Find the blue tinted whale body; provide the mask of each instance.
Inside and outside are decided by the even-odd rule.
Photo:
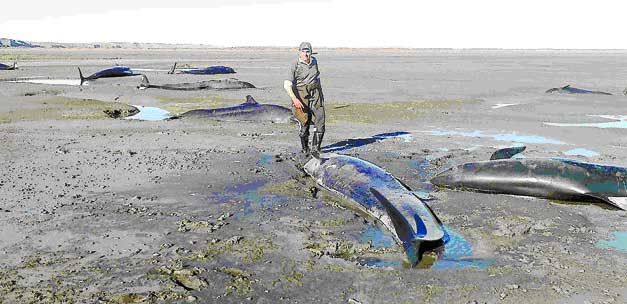
[[[546,159],[504,159],[500,160],[466,163],[447,170],[435,176],[431,181],[435,185],[449,188],[491,193],[518,195],[573,201],[603,202],[620,209],[627,210],[627,168],[594,164],[565,159],[550,158]]]
[[[78,68],[79,74],[81,80],[80,84],[82,85],[85,81],[93,80],[101,78],[123,77],[130,76],[137,76],[143,74],[135,74],[129,67],[121,66],[117,66],[115,67],[99,71],[89,76],[84,77],[80,68]]]
[[[8,65],[7,65],[0,63],[0,70],[15,70],[17,69],[16,65],[16,61],[14,61],[12,66]]]
[[[212,119],[230,121],[267,121],[277,123],[286,123],[294,121],[293,115],[290,109],[278,105],[266,104],[260,104],[255,101],[252,96],[248,95],[246,103],[231,107],[211,109],[204,109],[192,110],[175,117],[175,119],[182,118]]]
[[[201,68],[189,68],[176,70],[177,63],[175,62],[172,67],[168,74],[188,74],[205,75],[224,74],[228,74],[235,73],[234,69],[229,67],[223,66],[212,66]]]
[[[381,222],[393,235],[397,243],[405,248],[409,260],[414,264],[419,261],[424,250],[442,245],[445,237],[445,233],[440,221],[430,208],[393,176],[381,168],[369,162],[353,157],[330,153],[321,154],[320,159],[313,158],[305,164],[304,169],[319,185],[332,192],[341,195],[354,203],[356,208]]]
[[[578,94],[589,94],[608,95],[613,95],[610,93],[599,91],[593,91],[571,87],[570,85],[566,85],[566,86],[558,88],[552,88],[546,91],[546,93],[557,93]]]
[[[250,88],[255,88],[255,86],[250,83],[233,78],[229,79],[215,79],[204,81],[188,83],[169,84],[157,85],[151,84],[148,79],[147,76],[143,75],[141,84],[136,88],[140,89],[144,89],[153,88],[171,90],[182,90],[186,91],[197,90],[228,90]]]

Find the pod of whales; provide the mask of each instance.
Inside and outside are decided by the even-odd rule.
[[[431,179],[431,183],[442,187],[489,193],[509,194],[570,201],[602,202],[623,210],[627,210],[627,168],[587,163],[573,160],[555,158],[537,159],[504,159],[488,161],[466,163],[442,172]]]
[[[203,109],[191,110],[171,119],[187,118],[210,119],[229,121],[267,121],[277,123],[286,123],[294,121],[293,115],[291,110],[282,106],[270,104],[260,104],[255,101],[252,96],[248,95],[246,102],[236,106],[223,108],[209,109]]]
[[[119,77],[134,76],[143,75],[141,74],[135,74],[129,67],[121,66],[117,66],[109,69],[102,70],[91,75],[86,77],[84,77],[79,66],[78,69],[81,82],[80,81],[81,86],[85,81],[96,80],[94,79],[104,78]]]
[[[182,69],[176,70],[177,63],[175,62],[172,67],[168,74],[192,74],[205,75],[224,74],[228,74],[235,73],[234,69],[229,67],[223,66],[211,66],[203,68],[192,68]]]
[[[204,81],[189,83],[167,84],[159,85],[151,84],[148,79],[146,75],[142,75],[142,81],[137,88],[142,89],[153,88],[171,90],[182,90],[186,91],[197,90],[223,90],[234,89],[255,88],[255,86],[250,83],[233,78],[229,79],[215,79]]]
[[[425,250],[437,247],[443,244],[445,232],[440,221],[428,206],[424,203],[407,187],[383,169],[369,162],[353,157],[330,153],[321,154],[320,159],[313,158],[304,165],[304,170],[322,187],[345,198],[354,203],[356,208],[381,222],[393,235],[397,243],[405,249],[409,261],[414,265],[420,261],[422,254]]]
[[[571,87],[570,85],[566,85],[566,86],[558,88],[552,88],[546,91],[546,93],[557,93],[578,94],[590,94],[609,95],[613,95],[610,93],[599,91],[593,91]]]
[[[16,61],[14,61],[12,66],[8,65],[7,65],[0,63],[0,70],[15,70],[17,69],[16,65]]]

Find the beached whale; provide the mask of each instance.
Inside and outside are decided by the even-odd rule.
[[[566,86],[558,88],[552,88],[546,91],[546,93],[557,93],[578,94],[590,94],[609,95],[613,95],[610,93],[599,91],[593,91],[571,87],[570,85],[566,85]]]
[[[17,69],[16,65],[16,61],[14,61],[12,66],[8,65],[7,65],[0,63],[0,70],[15,70]]]
[[[84,82],[101,78],[121,77],[132,76],[138,76],[144,74],[137,74],[132,71],[129,67],[121,66],[117,66],[115,67],[99,71],[87,77],[84,77],[80,68],[78,66],[79,75],[81,80],[80,84],[81,86]]]
[[[291,110],[282,106],[270,104],[260,104],[255,101],[252,96],[248,95],[245,103],[231,107],[211,109],[203,109],[191,110],[171,119],[187,118],[210,119],[229,121],[267,121],[277,123],[286,123],[295,121]]]
[[[304,165],[304,170],[322,187],[346,198],[355,204],[355,208],[371,216],[381,222],[393,235],[397,243],[405,249],[408,259],[414,264],[420,261],[423,252],[428,249],[436,248],[444,243],[445,233],[441,222],[429,207],[424,203],[407,187],[390,174],[381,168],[369,162],[354,157],[330,153],[321,154],[320,159],[313,158]]]
[[[227,79],[215,79],[197,82],[188,83],[168,84],[159,85],[151,84],[148,79],[146,75],[142,75],[142,81],[137,88],[140,89],[154,88],[170,90],[183,90],[187,91],[194,90],[227,90],[234,89],[255,88],[255,86],[250,83],[233,78]]]
[[[177,65],[176,61],[172,67],[168,74],[192,74],[205,75],[224,74],[228,74],[235,73],[234,69],[230,67],[222,66],[212,66],[201,68],[189,68],[176,70]]]
[[[620,209],[627,210],[627,168],[595,164],[557,158],[537,159],[505,159],[489,161],[466,163],[442,172],[431,179],[431,183],[442,187],[480,192],[519,195],[570,201],[601,202],[609,204]]]

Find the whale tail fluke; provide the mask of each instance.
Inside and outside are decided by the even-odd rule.
[[[78,68],[77,66],[80,78],[80,86],[84,85],[83,84],[86,80],[86,79],[83,75],[81,70],[79,66]]]
[[[177,62],[174,62],[174,63],[172,67],[168,73],[169,74],[174,74],[177,64]]]
[[[612,206],[621,210],[627,210],[627,197],[610,197],[602,194],[592,193],[587,193],[584,195],[598,199]]]

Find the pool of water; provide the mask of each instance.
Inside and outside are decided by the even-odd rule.
[[[236,201],[240,201],[243,212],[236,214],[237,219],[238,218],[249,215],[253,213],[258,209],[263,209],[270,210],[274,205],[287,201],[287,198],[282,196],[268,193],[264,193],[260,190],[269,182],[266,180],[258,180],[250,182],[242,183],[227,187],[224,192],[214,193],[208,197],[209,201],[212,203],[224,203]]]
[[[517,103],[499,103],[494,105],[490,108],[495,109],[497,109],[511,106],[518,105],[520,105]]]
[[[610,240],[599,240],[596,244],[597,248],[614,249],[624,252],[627,252],[627,231],[614,231]]]
[[[597,117],[606,119],[613,120],[608,122],[588,123],[556,123],[544,122],[545,125],[553,126],[566,127],[590,127],[606,129],[607,128],[614,128],[623,129],[627,128],[627,115],[587,115],[590,117]]]
[[[360,238],[360,243],[369,243],[375,248],[392,248],[396,244],[393,237],[389,233],[385,233],[382,229],[377,226],[368,225],[361,233]]]
[[[272,162],[273,158],[273,155],[271,154],[266,153],[262,153],[259,160],[257,161],[257,165],[260,166],[264,166],[268,165]]]
[[[593,157],[598,156],[601,154],[595,151],[582,148],[575,148],[577,149],[572,149],[564,152],[565,155],[572,156],[576,156]]]
[[[80,86],[81,83],[80,79],[25,79],[23,80],[8,81],[6,82],[19,83],[29,83],[38,84],[57,85],[78,86]],[[85,86],[88,85],[87,81],[86,83],[82,84]]]
[[[444,252],[438,258],[431,268],[434,269],[456,269],[472,267],[479,268],[485,268],[494,263],[494,259],[473,258],[474,251],[471,243],[466,240],[461,234],[450,228],[445,226],[444,228],[446,232],[447,238],[444,247]]]
[[[139,113],[135,115],[125,118],[127,119],[131,119],[149,121],[158,121],[167,119],[171,117],[171,113],[167,111],[160,108],[154,107],[149,107],[134,105],[139,111]]]
[[[516,144],[553,144],[560,145],[565,143],[558,140],[547,138],[541,136],[533,135],[521,135],[514,133],[506,133],[494,134],[484,133],[483,131],[477,130],[469,132],[465,131],[460,131],[440,129],[429,131],[423,131],[436,136],[456,136],[465,137],[486,138],[490,138],[497,141],[505,141],[512,142]]]

